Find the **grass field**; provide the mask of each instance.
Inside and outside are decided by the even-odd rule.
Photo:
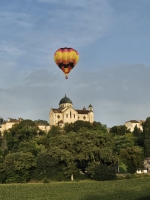
[[[14,184],[0,185],[0,200],[150,200],[150,178],[137,178],[135,179],[129,179],[114,181],[101,182],[91,181],[69,182],[53,182],[45,184],[44,183],[22,184]]]

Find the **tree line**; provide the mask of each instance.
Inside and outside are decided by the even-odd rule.
[[[150,156],[150,117],[148,117],[143,125],[143,131],[142,131],[136,127],[132,133],[124,126],[112,127],[109,132],[106,126],[98,122],[91,123],[78,120],[74,123],[69,124],[65,124],[64,128],[60,128],[59,126],[52,126],[49,132],[46,133],[38,128],[37,121],[27,120],[23,120],[18,124],[16,124],[10,129],[1,134],[0,141],[0,183],[6,183],[23,182],[47,180],[58,180],[56,181],[78,179],[111,180],[116,179],[117,167],[118,162],[125,164],[129,173],[135,173],[138,168],[143,168],[143,159]]]

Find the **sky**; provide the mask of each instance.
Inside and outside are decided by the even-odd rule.
[[[84,106],[88,109],[90,102],[93,107],[95,121],[105,124],[109,127],[117,125],[121,125],[130,120],[144,120],[150,116],[150,15],[150,0],[144,0],[77,0],[75,1],[67,0],[8,0],[6,1],[0,1],[0,117],[6,120],[9,118],[19,118],[36,120],[41,119],[49,121],[49,114],[50,108],[59,108],[59,101],[66,95],[72,100],[74,109],[83,109]],[[65,76],[55,63],[53,58],[55,51],[62,47],[71,47],[77,50],[80,57],[78,63],[70,73],[69,77],[66,81]]]

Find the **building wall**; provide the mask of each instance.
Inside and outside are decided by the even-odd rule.
[[[21,121],[17,120],[13,122],[9,121],[5,122],[7,123],[1,125],[0,130],[2,133],[6,130],[8,130],[13,127],[13,125],[17,124]],[[44,131],[48,132],[50,130],[50,126],[42,125],[38,125],[39,128]]]
[[[87,114],[78,114],[78,112],[72,107],[68,107],[68,109],[65,105],[65,109],[63,109],[61,113],[58,112],[54,112],[52,108],[50,111],[49,119],[50,121],[50,126],[54,125],[58,125],[58,122],[62,120],[64,124],[67,123],[73,123],[78,120],[89,121],[87,122],[93,123],[94,119],[94,113],[92,111]],[[58,117],[59,115],[59,119]]]
[[[125,125],[128,129],[130,129],[131,132],[135,131],[134,130],[134,128],[137,124],[137,127],[141,129],[142,131],[143,129],[143,128],[140,123],[140,122],[135,123],[128,121],[130,122],[126,122]]]

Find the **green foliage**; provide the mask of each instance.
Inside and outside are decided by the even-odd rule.
[[[68,163],[66,167],[65,165],[63,168],[63,174],[64,174],[66,178],[69,178],[72,179],[70,178],[74,179],[74,175],[75,176],[79,174],[79,170],[77,169],[76,164],[75,162],[71,162],[73,163]]]
[[[5,149],[6,149],[10,152],[17,152],[19,147],[20,142],[26,142],[36,138],[37,137],[39,137],[39,135],[41,132],[34,122],[31,120],[24,120],[19,123],[20,124],[15,124],[9,131],[5,131],[4,134],[3,141],[5,141]]]
[[[133,146],[135,147],[129,147],[125,149],[122,149],[120,153],[120,157],[122,161],[126,164],[128,172],[132,174],[136,172],[137,168],[141,168],[143,165],[142,160],[143,162],[143,149],[137,146]]]
[[[111,180],[115,180],[116,178],[116,172],[115,168],[111,166],[106,166],[108,165],[104,164],[91,163],[87,168],[87,173],[90,174],[91,178],[95,180],[102,181]]]
[[[0,117],[0,126],[2,124],[4,120],[2,120],[4,119]]]
[[[61,134],[61,130],[62,131],[60,127],[58,126],[52,126],[49,132],[48,133],[48,137],[54,137]]]
[[[49,125],[49,123],[45,120],[37,119],[39,120],[35,120],[34,123],[38,125],[40,124]]]
[[[56,160],[53,158],[52,158],[50,154],[46,152],[41,152],[37,155],[36,162],[36,167],[37,173],[35,177],[35,179],[39,179],[39,180],[43,178],[47,178],[53,180],[59,180],[60,178],[60,173],[62,173],[62,169],[64,166],[63,164],[59,163],[58,164],[58,160]],[[63,175],[62,178],[64,178]]]
[[[18,146],[18,152],[31,152],[35,157],[41,150],[42,146],[40,146],[33,140],[29,141],[24,141],[20,142],[20,144]]]
[[[9,154],[6,156],[3,165],[4,163],[5,173],[5,178],[7,183],[10,182],[26,182],[30,177],[30,170],[35,167],[35,159],[33,155],[29,152],[24,153],[22,152],[16,152],[18,153]]]
[[[150,157],[150,139],[145,139],[144,141],[144,145],[145,157]]]
[[[149,157],[150,155],[150,117],[148,117],[145,122],[143,126],[144,141],[144,147],[145,157]]]
[[[94,121],[93,124],[93,125],[92,129],[96,131],[101,131],[103,133],[108,133],[108,130],[106,125],[102,124],[99,122]]]
[[[133,135],[136,139],[135,141],[136,145],[143,147],[144,145],[144,135],[140,128],[137,127],[137,124],[134,128]]]
[[[125,164],[121,163],[119,166],[119,172],[122,173],[127,173],[127,168]]]
[[[6,179],[6,176],[4,163],[0,163],[0,183],[5,183]]]
[[[94,121],[92,125],[90,122],[79,120],[75,121],[77,122],[71,123],[66,123],[64,129],[66,133],[68,133],[72,131],[74,132],[78,132],[80,129],[85,128],[89,130],[100,131],[104,133],[108,133],[107,126],[100,123],[101,122],[96,122]]]
[[[126,133],[126,127],[120,126],[117,128],[118,134],[112,134],[107,132],[107,127],[99,122],[94,122],[93,124],[79,120],[74,123],[65,125],[64,129],[62,129],[58,126],[53,126],[47,135],[37,128],[37,123],[44,123],[40,120],[37,120],[36,123],[31,120],[24,120],[15,125],[9,130],[4,132],[4,136],[0,138],[0,182],[25,182],[31,180],[42,180],[46,179],[51,180],[68,180],[72,177],[80,177],[79,169],[85,172],[87,166],[94,164],[96,168],[93,168],[93,176],[95,180],[100,180],[104,179],[103,175],[109,175],[105,180],[111,179],[111,174],[109,169],[113,169],[107,167],[119,160],[119,155],[122,160],[127,166],[128,170],[132,173],[141,165],[143,157],[142,150],[134,146],[135,140],[138,134],[137,130],[133,133]],[[145,132],[145,149],[149,150],[149,141],[148,132]],[[102,171],[106,172],[101,175]],[[102,166],[98,163],[104,164]]]
[[[68,133],[72,131],[74,132],[78,132],[80,129],[84,127],[90,130],[92,129],[92,124],[90,122],[79,120],[76,121],[76,122],[68,124],[65,124],[64,130]]]
[[[115,135],[125,135],[125,134],[130,132],[129,128],[128,130],[127,127],[125,125],[121,125],[119,126],[113,126],[110,130],[109,132],[114,134]]]
[[[143,127],[144,139],[150,139],[150,117],[147,117],[147,118],[144,124],[143,123]]]
[[[113,162],[114,156],[112,150],[113,142],[110,134],[106,134],[100,133],[96,131],[90,130],[85,129],[87,128],[83,128],[78,131],[78,133],[74,132],[70,132],[69,134],[65,135],[57,135],[56,137],[52,137],[50,141],[50,144],[49,153],[51,157],[58,161],[60,164],[61,162],[65,163],[65,167],[63,169],[64,174],[68,176],[72,174],[74,175],[77,171],[77,167],[75,165],[76,161],[81,166],[82,164],[82,170],[84,171],[86,166],[83,166],[82,163],[89,162],[104,162],[102,163]]]
[[[117,135],[112,139],[114,139],[113,142],[114,143],[113,150],[115,155],[119,155],[121,150],[122,149],[126,149],[126,148],[134,146],[134,139],[133,137],[129,137],[126,135],[121,136]]]

